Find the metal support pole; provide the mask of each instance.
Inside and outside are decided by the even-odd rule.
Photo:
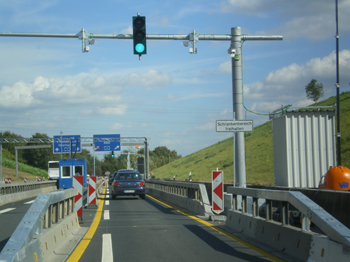
[[[337,147],[337,165],[341,167],[341,153],[340,140],[341,136],[340,131],[340,110],[339,91],[340,87],[339,80],[339,41],[338,22],[338,0],[336,0],[336,49],[336,93],[337,113],[337,139],[336,143]]]
[[[244,120],[243,105],[243,92],[242,69],[242,65],[241,42],[242,44],[241,27],[235,27],[231,29],[232,39],[230,48],[231,52],[232,74],[232,82],[233,104],[233,108],[234,116],[235,120]],[[245,155],[244,136],[244,132],[236,132],[234,138],[235,136],[235,145],[234,154],[235,164],[234,166],[235,170],[236,182],[236,186],[246,188],[246,178]]]
[[[144,145],[145,143],[144,148],[144,179],[145,179],[149,178],[147,176],[148,173],[147,172],[147,159],[148,161],[147,154],[147,140],[145,140]]]
[[[15,149],[15,175],[17,179],[18,177],[18,151],[19,150]]]
[[[2,182],[2,144],[0,141],[0,182]]]

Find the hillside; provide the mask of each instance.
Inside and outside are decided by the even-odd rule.
[[[231,137],[194,153],[151,171],[152,175],[158,178],[168,178],[173,179],[174,173],[177,179],[187,179],[190,171],[192,174],[192,179],[198,181],[211,181],[211,171],[217,168],[224,171],[224,178],[226,183],[233,183],[233,138]],[[247,184],[274,185],[273,164],[272,122],[270,121],[259,126],[255,127],[253,133],[245,133],[246,172],[247,176]],[[341,162],[342,166],[350,167],[350,91],[340,95],[340,119],[341,141]],[[336,102],[336,97],[329,98],[310,106],[333,106]]]

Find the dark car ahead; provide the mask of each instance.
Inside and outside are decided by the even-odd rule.
[[[111,186],[112,190],[112,198],[114,199],[118,196],[138,196],[143,199],[145,199],[145,183],[139,171],[135,170],[126,170],[124,171],[120,171],[115,175],[114,180]]]

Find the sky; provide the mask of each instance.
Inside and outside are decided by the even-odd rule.
[[[88,137],[98,134],[118,134],[122,137],[147,137],[151,151],[158,146],[165,146],[183,156],[188,155],[232,136],[232,133],[216,132],[216,120],[233,120],[233,112],[231,58],[227,51],[231,41],[214,41],[200,40],[197,44],[197,54],[191,54],[181,40],[147,40],[147,54],[140,60],[133,52],[132,39],[97,39],[88,52],[82,53],[82,41],[76,38],[52,38],[0,37],[0,132],[10,131],[27,138],[38,132],[52,137],[61,134]],[[0,2],[0,33],[47,33],[76,34],[84,28],[90,34],[132,34],[132,17],[138,14],[146,17],[146,34],[177,35],[188,35],[194,30],[199,34],[230,35],[232,27],[241,27],[242,34],[254,36],[282,35],[284,40],[264,41],[244,41],[242,51],[243,75],[243,104],[249,111],[244,111],[245,119],[253,121],[255,127],[269,121],[268,113],[285,105],[296,107],[308,106],[314,102],[306,97],[305,87],[313,78],[324,85],[324,99],[336,95],[336,44],[335,1],[325,0],[218,0],[166,1],[154,0],[144,1],[112,0],[108,1],[28,0],[4,1]],[[350,91],[350,0],[339,0],[339,49],[340,93]]]

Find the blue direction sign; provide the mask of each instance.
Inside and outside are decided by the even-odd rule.
[[[80,135],[65,135],[63,136],[54,136],[53,147],[53,152],[54,154],[63,153],[71,153],[71,147],[72,149],[72,153],[81,153],[81,142]],[[71,144],[72,142],[72,146]]]
[[[105,134],[103,135],[93,135],[94,146],[94,150],[97,151],[120,151],[120,134]]]

